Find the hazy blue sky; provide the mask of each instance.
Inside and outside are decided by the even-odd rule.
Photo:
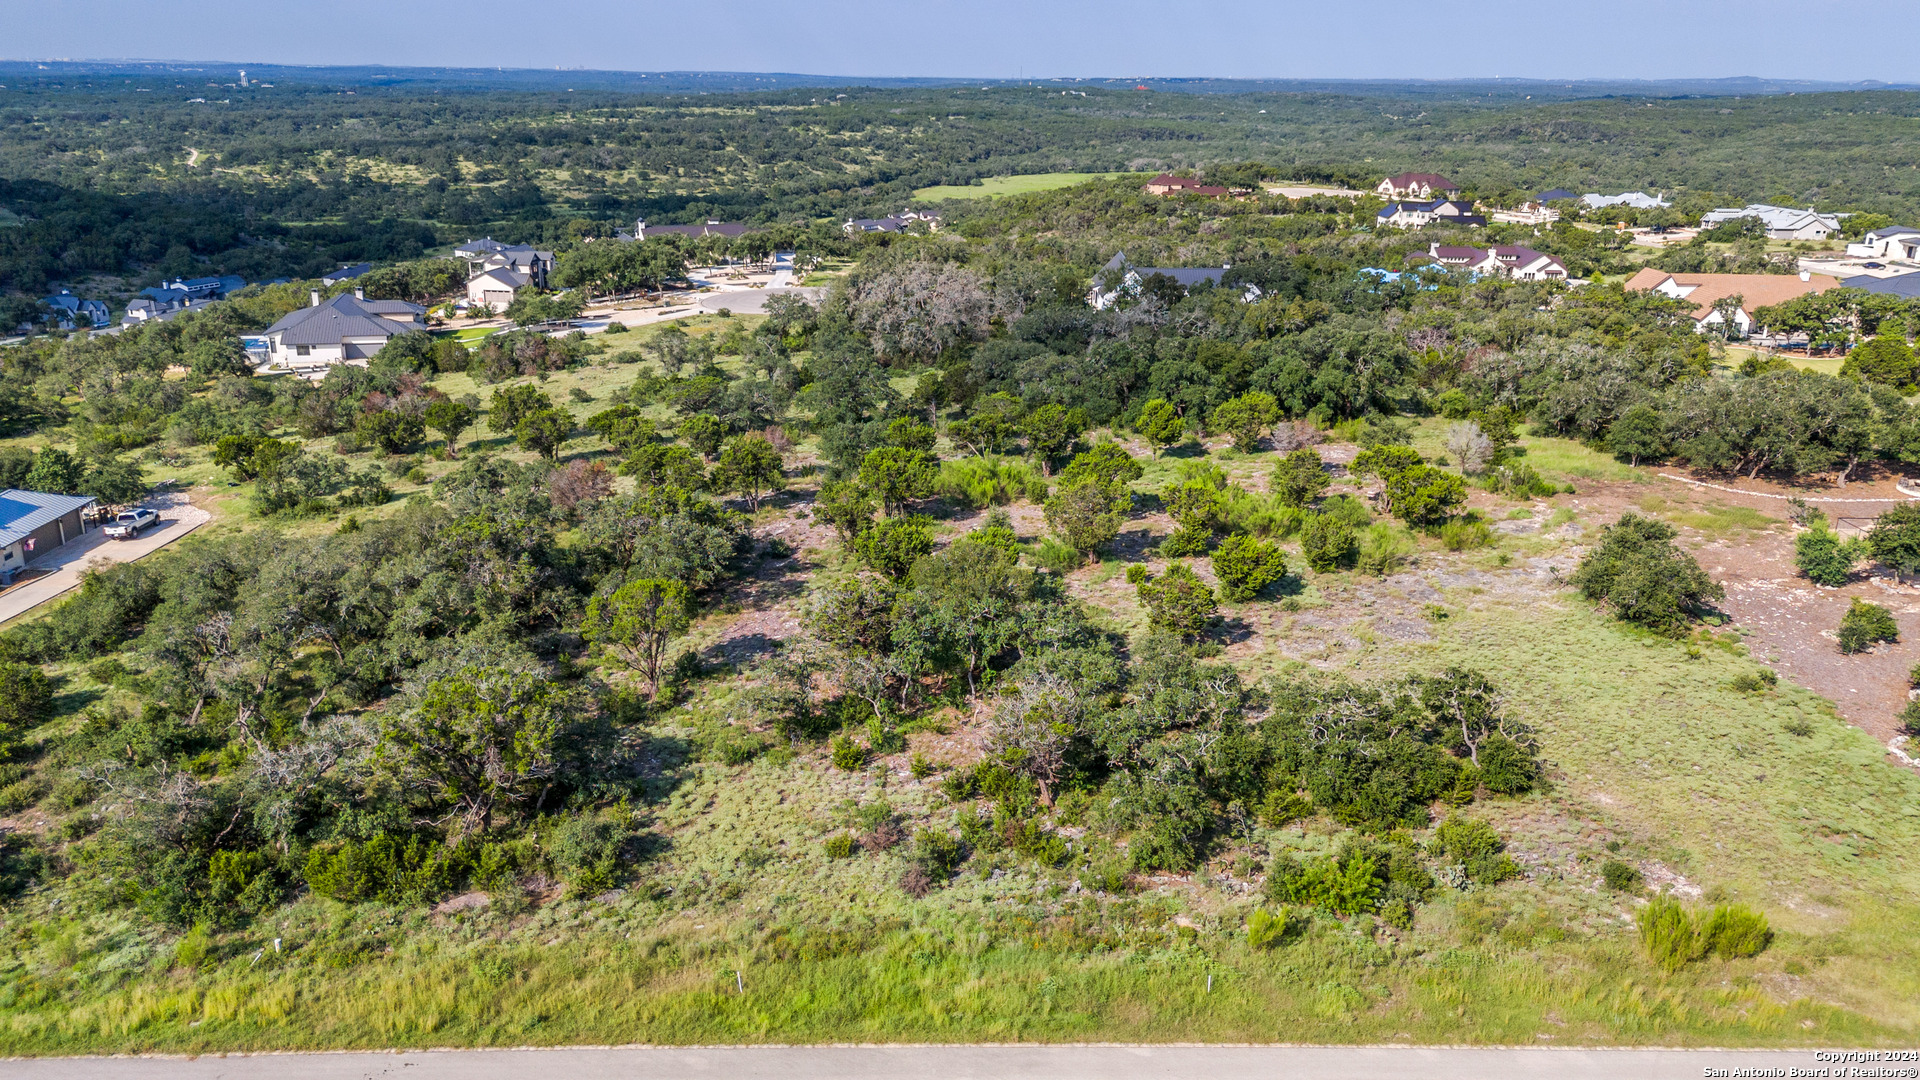
[[[424,2],[416,0],[0,0],[0,56],[8,58],[229,60],[278,63],[570,67],[648,71],[712,70],[903,76],[1530,77],[1713,77],[1734,75],[1920,82],[1920,7],[1911,0],[1620,0],[1601,4],[1546,0],[1465,0],[1452,4],[1398,1],[1282,0],[1194,3],[1171,0],[739,0],[718,4],[617,0]]]

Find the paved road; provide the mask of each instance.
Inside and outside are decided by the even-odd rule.
[[[1813,1052],[1513,1049],[1106,1046],[973,1046],[626,1048],[208,1056],[202,1057],[19,1059],[0,1061],[0,1074],[12,1080],[352,1080],[517,1080],[558,1076],[570,1080],[680,1080],[685,1077],[736,1080],[1146,1080],[1525,1080],[1541,1076],[1553,1080],[1678,1080],[1709,1075],[1705,1070],[1780,1069],[1779,1075],[1820,1067]]]
[[[53,567],[52,572],[0,593],[0,625],[17,617],[79,585],[83,571],[91,567],[131,561],[171,543],[209,521],[211,514],[191,505],[183,493],[155,497],[144,504],[160,511],[163,524],[150,528],[137,539],[128,541],[108,540],[100,528],[57,548],[30,564],[31,568]]]

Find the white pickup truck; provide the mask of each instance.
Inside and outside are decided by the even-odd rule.
[[[150,509],[141,508],[122,512],[103,530],[108,538],[122,540],[137,538],[143,530],[160,522],[159,513]]]

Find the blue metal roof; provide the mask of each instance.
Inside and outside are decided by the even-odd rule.
[[[23,540],[38,528],[77,509],[82,508],[95,502],[94,497],[81,495],[62,495],[10,489],[0,492],[0,548]]]
[[[1913,298],[1920,298],[1920,271],[1886,277],[1876,277],[1869,275],[1854,276],[1842,280],[1840,284],[1844,287],[1860,289],[1871,292],[1903,296]]]

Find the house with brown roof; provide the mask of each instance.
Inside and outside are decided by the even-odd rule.
[[[1388,199],[1429,201],[1439,199],[1454,199],[1460,194],[1459,187],[1448,179],[1437,174],[1423,173],[1405,173],[1383,179],[1375,190],[1377,194]]]
[[[1189,177],[1179,177],[1163,173],[1153,178],[1144,185],[1144,189],[1147,193],[1159,196],[1178,195],[1191,195],[1203,197],[1227,197],[1230,193],[1227,187],[1204,185],[1197,179]]]
[[[1820,293],[1841,285],[1840,281],[1830,276],[1801,271],[1798,275],[1685,273],[1675,274],[1648,267],[1641,269],[1623,285],[1628,291],[1651,291],[1693,304],[1691,315],[1700,331],[1720,326],[1730,316],[1736,337],[1748,337],[1755,325],[1754,312],[1804,295]],[[1737,298],[1738,303],[1723,303]]]
[[[1434,244],[1430,245],[1428,255],[1436,263],[1448,267],[1465,269],[1475,274],[1502,276],[1521,281],[1566,281],[1570,278],[1566,268],[1559,258],[1516,245],[1496,245],[1485,249],[1469,246]]]

